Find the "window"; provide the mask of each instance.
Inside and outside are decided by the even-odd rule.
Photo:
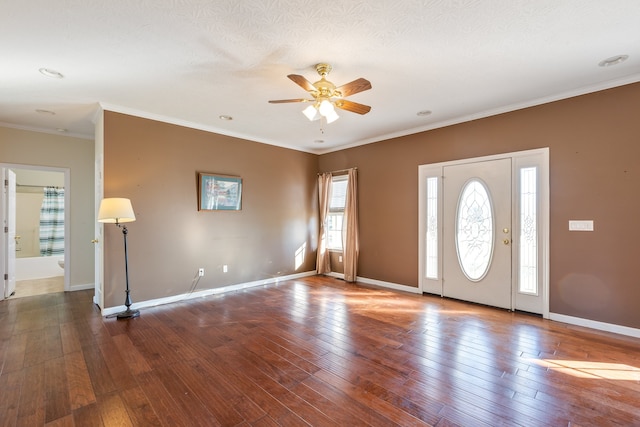
[[[520,168],[520,233],[519,264],[519,291],[522,293],[536,295],[538,294],[538,258],[537,202],[538,198],[537,183],[537,167]]]
[[[455,244],[461,268],[466,277],[471,281],[480,281],[487,273],[489,269],[493,252],[494,232],[493,204],[485,184],[479,180],[474,178],[468,181],[462,190],[457,209]]]
[[[427,210],[426,233],[426,277],[432,279],[438,279],[438,252],[439,248],[438,235],[438,177],[427,177]]]
[[[326,229],[327,235],[327,248],[330,250],[343,251],[343,241],[342,237],[343,227],[344,213],[346,202],[346,196],[348,181],[348,175],[332,176],[329,206],[329,212],[326,219],[327,223]]]

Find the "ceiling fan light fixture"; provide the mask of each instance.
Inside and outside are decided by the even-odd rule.
[[[287,77],[299,86],[308,92],[312,99],[304,98],[270,100],[267,102],[276,104],[296,102],[311,102],[312,104],[305,108],[302,112],[310,121],[318,120],[324,117],[327,123],[331,123],[339,118],[335,108],[363,115],[368,113],[372,107],[347,100],[343,98],[371,89],[371,83],[367,80],[363,78],[359,78],[346,84],[337,87],[331,82],[325,79],[327,75],[331,70],[331,65],[322,63],[316,65],[316,70],[321,77],[319,81],[312,83],[303,76],[290,73]]]
[[[301,112],[311,121],[320,120],[321,116],[318,110],[314,105],[309,105]]]
[[[329,124],[339,119],[339,116],[332,107],[332,109],[328,114],[324,116],[326,120],[327,124]]]
[[[330,115],[331,113],[335,114],[335,111],[333,106],[329,100],[325,99],[326,100],[321,101],[317,111],[319,111],[321,115],[326,117]]]

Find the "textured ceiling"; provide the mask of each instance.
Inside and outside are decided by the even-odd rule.
[[[398,0],[352,1],[264,0],[0,0],[0,124],[21,128],[51,131],[64,128],[69,135],[93,137],[93,119],[100,105],[106,109],[171,122],[261,142],[313,152],[324,152],[415,132],[628,83],[640,81],[640,0]],[[285,77],[290,73],[301,74],[311,81],[319,80],[313,65],[326,61],[334,67],[328,79],[338,85],[363,77],[372,82],[373,89],[353,95],[350,100],[372,106],[371,112],[364,116],[339,110],[340,120],[328,125],[310,122],[300,113],[305,104],[268,104],[269,99],[305,98],[304,90]],[[614,66],[598,67],[600,60],[622,54],[630,55],[627,61]],[[37,72],[42,67],[60,71],[62,79],[46,77]],[[432,110],[429,116],[417,116],[420,110]],[[233,121],[222,121],[219,115],[233,116]],[[52,111],[56,114],[36,113],[37,109]]]

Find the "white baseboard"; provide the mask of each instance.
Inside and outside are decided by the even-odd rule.
[[[404,285],[388,282],[357,276],[356,278],[357,282],[368,284],[391,289],[405,292],[414,293],[422,293],[420,289]],[[330,272],[324,275],[344,280],[344,273]]]
[[[317,275],[315,271],[308,271],[310,272],[299,273],[291,275],[277,277],[251,282],[244,283],[217,288],[208,289],[167,297],[133,303],[130,309],[141,309],[161,305],[218,294],[229,292],[236,291],[253,287],[277,283],[284,281]],[[127,307],[123,305],[121,306],[110,307],[102,309],[102,315],[106,316],[124,311]]]
[[[569,316],[555,313],[550,313],[550,320],[556,321],[573,325],[585,327],[607,332],[619,334],[633,337],[640,338],[640,329],[633,328],[614,324],[607,323],[586,319]]]
[[[390,282],[381,281],[379,280],[366,278],[358,276],[357,281],[364,283],[400,291],[419,294],[423,292],[418,288],[405,285],[398,284]]]
[[[85,284],[71,285],[69,289],[69,291],[77,291],[93,289],[95,288],[95,285],[92,283],[88,283],[90,284]]]

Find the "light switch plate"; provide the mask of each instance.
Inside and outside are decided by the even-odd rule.
[[[592,220],[569,220],[569,231],[594,231],[594,221]]]

